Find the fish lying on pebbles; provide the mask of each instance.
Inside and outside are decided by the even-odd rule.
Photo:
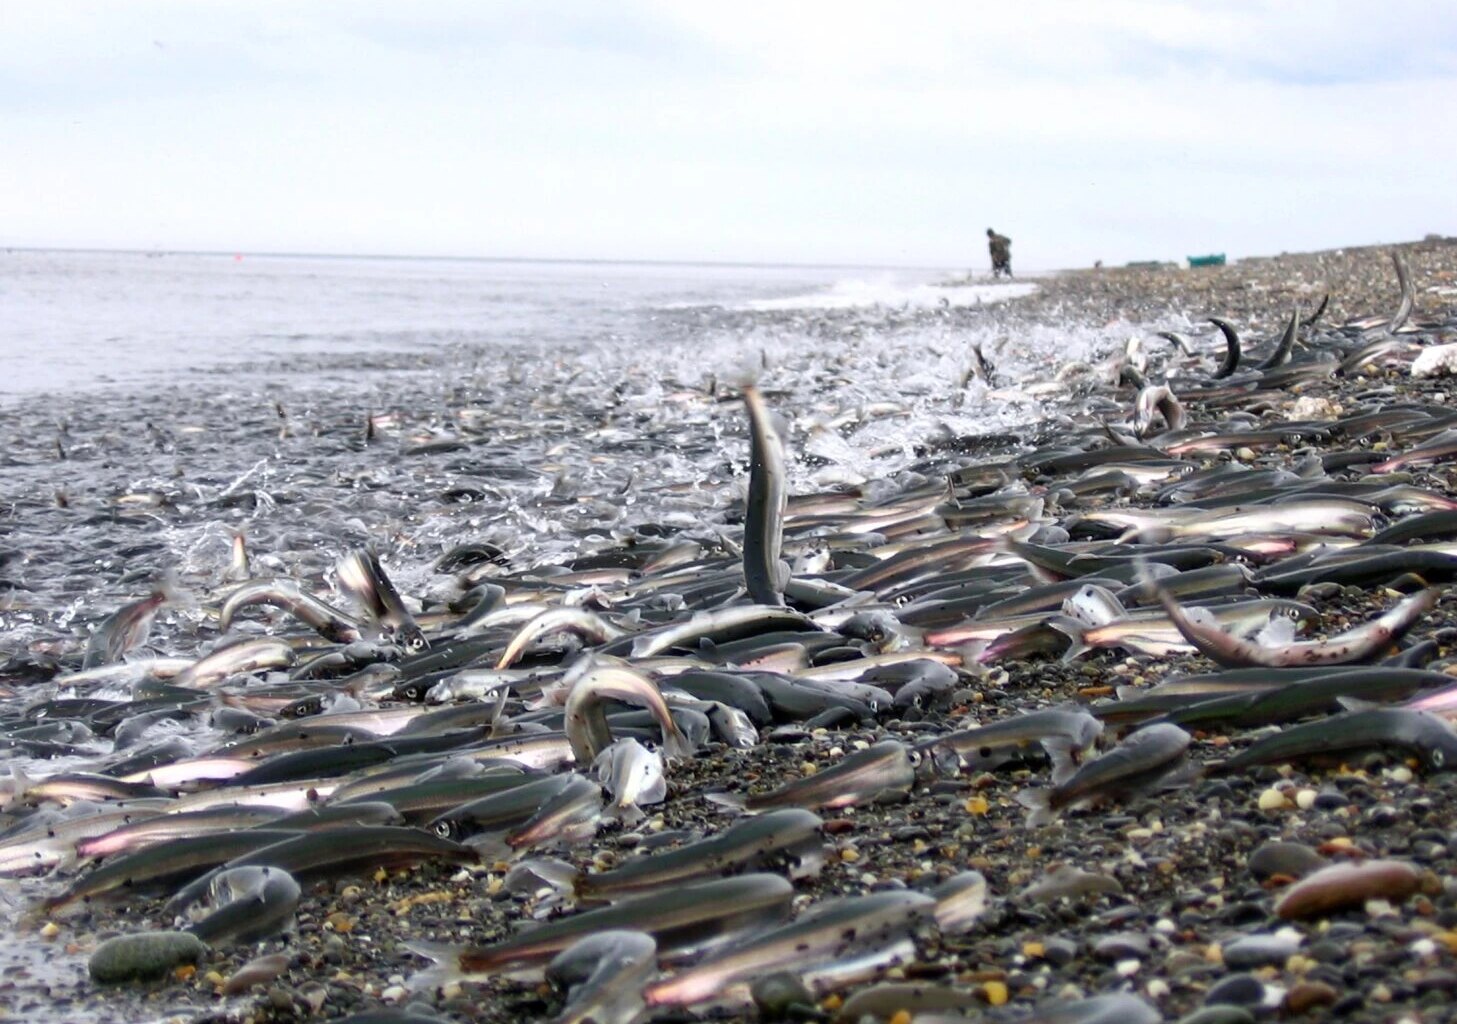
[[[1061,809],[1087,805],[1133,793],[1154,790],[1188,781],[1189,767],[1185,756],[1191,742],[1190,734],[1172,724],[1156,724],[1137,731],[1112,750],[1086,763],[1067,779],[1048,789],[1023,790],[1017,798],[1029,811],[1027,821],[1030,827],[1052,822]]]
[[[568,947],[551,960],[545,971],[546,981],[567,992],[567,1003],[555,1020],[555,1024],[629,1024],[640,1017],[644,1008],[643,989],[657,975],[657,944],[649,934],[625,929],[609,929],[586,937]]]
[[[751,813],[785,807],[816,809],[843,807],[865,802],[903,799],[915,781],[915,765],[912,751],[899,741],[885,740],[849,755],[832,767],[801,779],[795,780],[767,793],[749,795],[724,792],[712,792],[704,794],[707,799],[722,806]]]

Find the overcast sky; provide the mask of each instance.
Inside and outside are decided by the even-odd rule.
[[[1018,268],[1048,268],[1225,251],[1232,257],[1457,234],[1457,12],[1449,2],[1077,2],[1058,3],[552,2],[96,2],[4,0],[0,23],[0,245],[856,263],[984,268],[986,226],[1010,235]]]

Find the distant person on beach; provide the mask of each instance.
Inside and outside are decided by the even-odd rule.
[[[992,273],[994,279],[1004,275],[1010,279],[1012,275],[1010,259],[1010,250],[1011,238],[997,233],[992,228],[988,228],[986,232],[989,240],[988,244],[992,265]]]

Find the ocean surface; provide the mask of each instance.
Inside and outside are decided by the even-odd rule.
[[[1062,393],[1049,383],[1067,363],[1096,361],[1128,338],[1129,325],[1073,326],[1032,322],[1007,303],[1036,283],[943,285],[955,272],[830,268],[13,251],[0,253],[0,426],[7,438],[0,465],[0,727],[19,726],[42,700],[80,696],[128,700],[126,682],[60,689],[45,679],[78,664],[92,627],[165,581],[176,593],[134,658],[199,655],[219,641],[214,617],[236,535],[245,538],[254,575],[290,576],[325,599],[339,601],[334,564],[352,548],[373,546],[408,600],[438,603],[460,596],[453,577],[433,569],[441,555],[464,543],[494,544],[515,569],[562,561],[644,536],[716,537],[737,531],[747,468],[748,434],[733,386],[756,378],[783,423],[793,493],[853,489],[872,497],[919,468],[930,453],[1055,415]],[[28,940],[0,954],[0,970],[82,994],[85,957]],[[68,769],[100,770],[117,752],[99,735],[59,758],[7,755],[8,774],[35,778]],[[0,879],[0,922],[12,922],[63,879]],[[167,722],[138,742],[184,742],[201,752],[218,741],[205,724]],[[990,384],[973,374],[978,349],[995,369]],[[249,615],[239,630],[266,631],[262,615]],[[90,1019],[73,1008],[55,1019]]]

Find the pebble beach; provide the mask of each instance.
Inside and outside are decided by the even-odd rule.
[[[891,358],[874,397],[915,407],[833,422],[803,394],[834,404],[834,360],[804,364],[785,445],[793,488],[783,523],[785,555],[799,578],[847,586],[906,630],[834,622],[835,644],[812,649],[806,669],[904,650],[930,652],[956,676],[930,698],[815,720],[778,713],[750,746],[711,740],[667,770],[667,796],[634,825],[608,820],[586,841],[549,852],[589,875],[720,832],[736,819],[705,792],[758,793],[820,773],[885,739],[913,746],[1050,707],[1096,709],[1220,667],[1188,647],[1158,652],[1113,643],[1070,653],[1063,634],[1033,632],[1001,654],[934,635],[977,615],[933,608],[938,582],[972,585],[990,565],[989,603],[1094,570],[1029,568],[993,544],[878,579],[867,570],[904,552],[1000,532],[1019,516],[1032,521],[1018,537],[1060,556],[1117,560],[1121,545],[1156,563],[1160,546],[1211,549],[1176,572],[1238,564],[1246,577],[1226,595],[1298,601],[1312,609],[1301,640],[1340,636],[1432,587],[1434,606],[1359,663],[1424,671],[1420,693],[1457,674],[1457,555],[1421,533],[1380,547],[1432,546],[1428,559],[1357,577],[1321,572],[1319,560],[1457,501],[1451,453],[1396,461],[1443,431],[1454,378],[1411,373],[1422,351],[1457,342],[1457,241],[1432,241],[1243,260],[1221,267],[1086,270],[1038,278],[1036,291],[1001,302],[876,312],[896,330],[930,332],[926,360],[946,367],[941,385],[906,398]],[[1030,825],[1024,793],[1050,786],[1048,760],[1036,744],[1001,764],[952,770],[924,759],[909,790],[845,806],[820,806],[826,863],[794,884],[797,909],[870,892],[926,889],[968,871],[985,878],[986,906],[966,927],[916,929],[914,953],[840,988],[757,987],[747,1008],[661,1010],[653,1019],[1176,1021],[1222,1024],[1274,1019],[1429,1024],[1449,1020],[1457,976],[1457,778],[1410,748],[1381,743],[1224,772],[1217,765],[1279,729],[1367,708],[1355,701],[1282,720],[1189,721],[1186,777],[1167,789],[1130,788]],[[430,564],[481,523],[468,515],[509,491],[515,473],[563,464],[554,493],[511,502],[518,544],[471,567],[508,596],[594,586],[607,616],[632,588],[669,572],[661,556],[680,543],[710,572],[739,565],[749,428],[733,381],[695,377],[687,363],[640,358],[632,388],[597,408],[571,408],[553,389],[613,389],[569,364],[522,355],[443,377],[426,366],[413,409],[373,393],[256,396],[227,410],[236,432],[341,454],[257,489],[230,485],[248,466],[227,464],[206,409],[177,394],[143,401],[133,437],[74,412],[60,436],[30,432],[13,453],[14,512],[60,528],[81,524],[91,548],[42,585],[12,589],[3,614],[26,619],[28,642],[0,670],[16,708],[58,698],[52,682],[79,667],[87,633],[58,612],[85,593],[69,581],[102,574],[113,607],[164,573],[159,540],[193,555],[176,582],[193,600],[159,616],[148,643],[169,655],[196,657],[215,643],[232,531],[246,531],[257,565],[337,597],[334,559],[353,546],[380,548],[406,602],[422,621],[448,622],[465,587]],[[66,879],[33,878],[6,890],[21,944],[49,951],[47,969],[16,960],[0,979],[0,1015],[32,1020],[277,1022],[339,1020],[549,1021],[562,1013],[564,994],[545,982],[498,978],[419,986],[411,978],[429,965],[406,944],[489,945],[531,917],[535,901],[505,886],[509,861],[487,855],[475,864],[431,862],[304,880],[293,931],[214,949],[150,982],[97,986],[85,961],[110,936],[173,928],[158,897],[93,902],[56,917],[29,912]],[[1112,514],[1275,505],[1305,492],[1363,502],[1371,525],[1131,535]],[[850,444],[877,414],[925,424],[923,440],[837,464],[834,432]],[[859,361],[863,310],[817,310],[796,326]],[[1019,336],[1075,329],[1101,345],[1032,367],[1015,362]],[[112,473],[109,507],[89,506],[55,447]],[[563,638],[530,646],[522,662],[548,674],[604,641]],[[1226,343],[1208,316],[1236,324],[1245,348],[1241,368],[1217,378]],[[1320,311],[1282,361],[1249,375],[1275,348],[1287,324]],[[731,325],[738,338],[772,337],[776,314],[745,312]],[[692,599],[643,612],[632,629],[688,620]],[[589,420],[603,454],[593,466],[573,466],[571,448]],[[953,417],[980,403],[997,403],[995,425],[962,433]],[[1139,394],[1165,383],[1180,407],[1139,418]],[[1106,752],[1146,719],[1107,714],[1099,747]],[[299,623],[248,614],[252,636],[296,634]],[[1401,299],[1393,252],[1411,278],[1411,309],[1391,331]],[[771,407],[782,384],[767,348],[760,383]],[[531,394],[529,426],[510,431],[514,393]],[[620,475],[672,448],[686,464]],[[492,633],[479,665],[492,665],[516,631]],[[0,561],[21,583],[35,549]],[[641,433],[666,409],[678,423],[671,433]],[[1145,450],[1115,463],[1086,455],[1116,448]],[[529,526],[550,508],[552,527],[533,545]],[[871,509],[904,515],[871,530]],[[829,605],[802,596],[798,609],[811,617]],[[1140,580],[1099,561],[1130,592]],[[1323,890],[1312,875],[1347,869]],[[17,825],[33,810],[16,804],[6,814]],[[657,494],[629,509],[634,486]],[[1086,1000],[1120,996],[1111,1013]],[[731,587],[703,600],[738,602]]]

